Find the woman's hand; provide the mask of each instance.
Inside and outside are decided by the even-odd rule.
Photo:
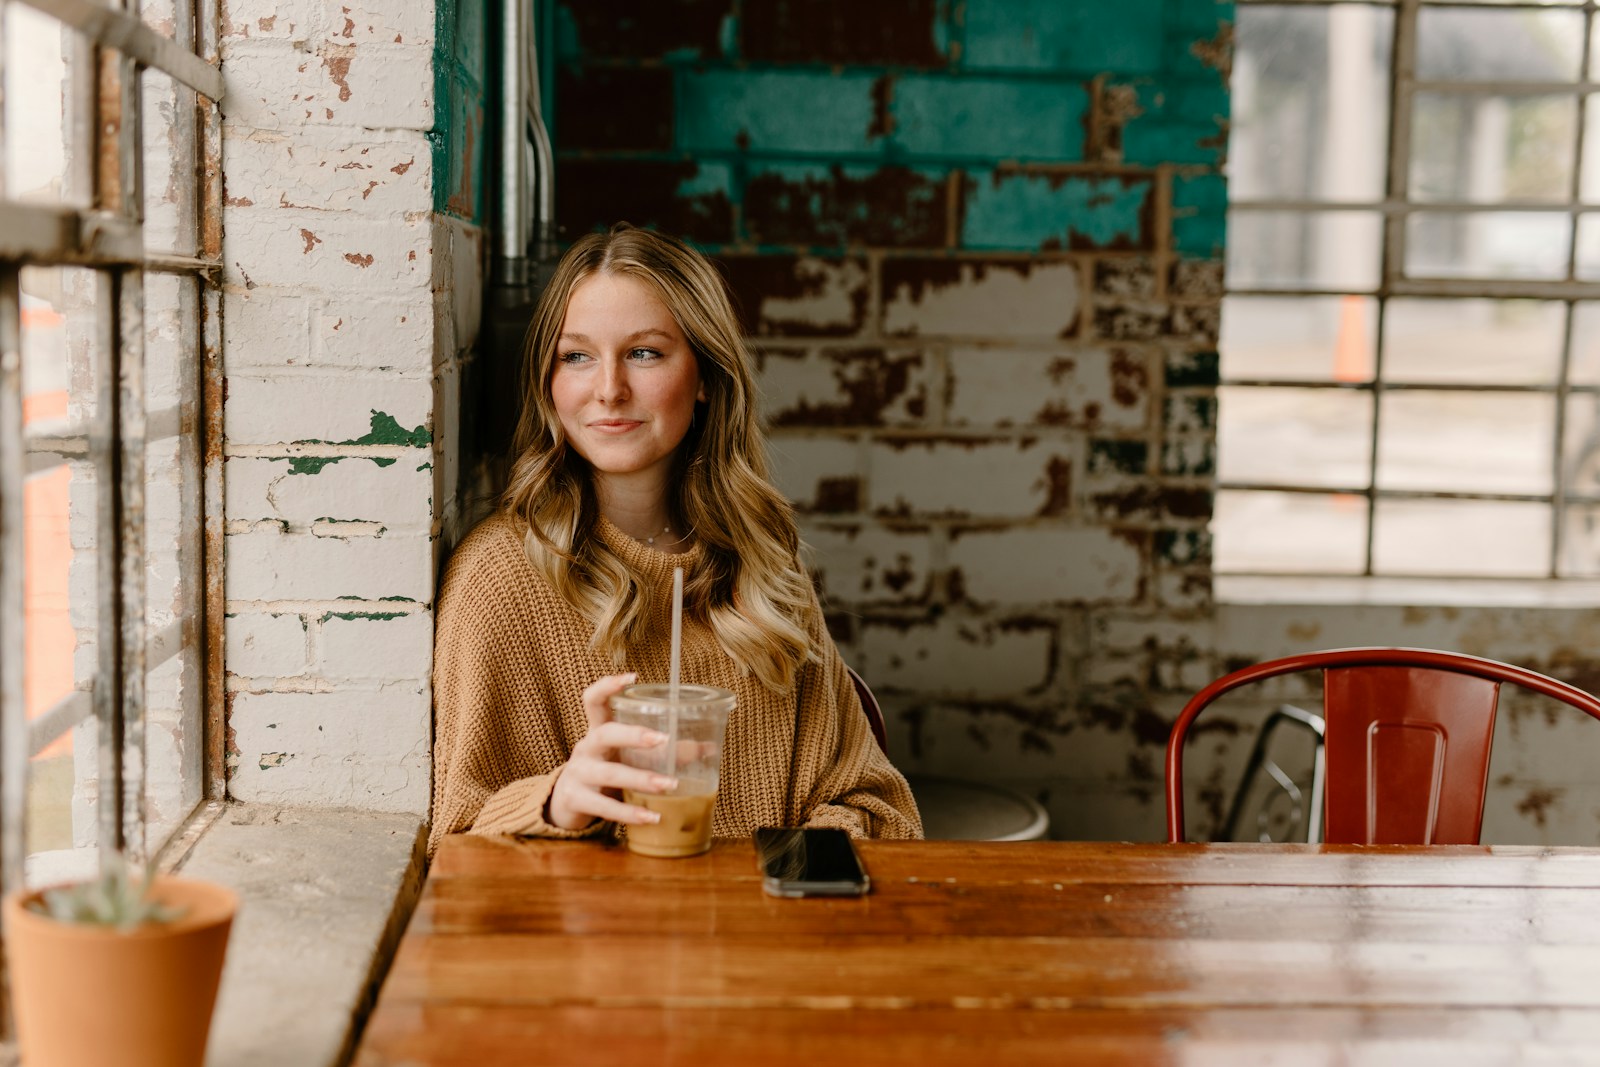
[[[590,729],[575,747],[559,775],[547,805],[547,822],[564,830],[582,829],[598,818],[629,825],[657,823],[661,815],[642,807],[624,803],[619,797],[622,789],[654,794],[665,793],[676,787],[676,779],[618,762],[617,755],[622,748],[651,748],[666,743],[667,736],[650,728],[611,721],[610,698],[638,677],[632,673],[602,677],[583,691],[582,700]]]

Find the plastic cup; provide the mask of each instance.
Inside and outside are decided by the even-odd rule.
[[[628,826],[625,840],[630,851],[649,856],[675,858],[697,855],[709,849],[723,738],[728,717],[737,700],[730,690],[709,686],[679,685],[675,701],[667,684],[634,684],[612,697],[611,706],[615,721],[647,727],[668,735],[668,742],[657,747],[622,749],[621,762],[678,779],[678,787],[666,795],[623,790],[624,801],[660,813],[659,823]]]

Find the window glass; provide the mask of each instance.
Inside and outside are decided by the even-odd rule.
[[[1359,296],[1306,297],[1290,296],[1228,296],[1223,301],[1220,348],[1222,375],[1229,380],[1249,379],[1366,381],[1371,379],[1377,322],[1377,301]]]
[[[86,269],[32,267],[21,270],[22,312],[21,325],[24,427],[30,438],[55,438],[74,458],[53,466],[58,454],[33,446],[23,498],[25,586],[24,599],[24,705],[30,723],[56,712],[80,690],[86,695],[94,675],[96,562],[92,548],[95,473],[78,446],[64,442],[93,412],[92,358],[97,290],[95,273]],[[74,770],[96,766],[93,740],[79,728],[56,737],[30,758],[25,836],[27,853],[49,860],[95,844],[94,780]]]
[[[1554,396],[1546,393],[1510,393],[1406,390],[1386,392],[1379,407],[1378,488],[1435,492],[1547,494],[1552,491],[1552,453],[1554,446]]]
[[[1394,298],[1387,302],[1384,320],[1384,374],[1387,381],[1426,383],[1465,383],[1554,386],[1559,375],[1567,306],[1558,301]]]
[[[1243,387],[1225,387],[1219,391],[1219,474],[1223,482],[1349,488],[1365,488],[1369,479],[1372,401],[1370,392],[1349,390]]]
[[[1332,7],[1251,5],[1237,7],[1228,170],[1231,197],[1237,202],[1259,199],[1374,201],[1382,196],[1389,107],[1387,100],[1394,13],[1379,7],[1341,3]]]
[[[65,186],[64,104],[67,67],[63,60],[63,37],[57,20],[18,3],[0,6],[0,47],[4,57],[3,102],[4,126],[7,146],[28,145],[28,151],[11,150],[4,153],[4,186],[6,199],[28,203],[57,204],[67,202]]]
[[[1378,212],[1352,211],[1266,211],[1235,209],[1229,213],[1225,284],[1234,289],[1376,289],[1379,273],[1382,225]]]
[[[1546,504],[1479,500],[1393,499],[1377,501],[1374,518],[1374,571],[1381,574],[1426,575],[1474,574],[1490,577],[1539,577],[1547,575],[1552,513]]]
[[[1423,7],[1418,16],[1416,73],[1419,80],[1497,82],[1503,81],[1576,82],[1582,53],[1583,15],[1581,11],[1555,10],[1475,10],[1447,7]]]
[[[1221,491],[1216,495],[1214,524],[1230,534],[1215,543],[1214,564],[1222,572],[1337,574],[1360,574],[1364,566],[1367,517],[1367,499],[1359,495],[1270,492]]]
[[[1475,211],[1451,212],[1418,211],[1407,219],[1405,273],[1413,278],[1442,278],[1558,280],[1566,277],[1572,227],[1569,215],[1551,212]]]
[[[1419,202],[1499,203],[1507,200],[1564,203],[1569,199],[1576,153],[1577,96],[1566,95],[1451,94],[1419,92],[1414,96],[1409,195]]]

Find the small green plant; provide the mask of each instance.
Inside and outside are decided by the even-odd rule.
[[[132,878],[123,859],[118,853],[104,862],[100,874],[95,879],[47,890],[26,905],[31,910],[61,922],[115,927],[123,932],[147,923],[165,923],[181,918],[185,909],[162,904],[149,896],[147,890],[154,870],[147,868],[142,878]]]

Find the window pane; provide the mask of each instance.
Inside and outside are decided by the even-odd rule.
[[[1574,495],[1600,496],[1600,394],[1583,393],[1570,396],[1567,401],[1565,423],[1563,429],[1563,471],[1566,493]]]
[[[1575,270],[1578,279],[1588,281],[1600,280],[1600,214],[1584,214],[1579,216],[1578,225]]]
[[[6,198],[25,202],[62,203],[65,168],[65,149],[63,137],[63,86],[66,74],[62,51],[63,37],[58,20],[14,3],[0,9],[0,44],[4,50],[4,126],[9,150],[5,152],[4,185]]]
[[[1213,522],[1216,569],[1220,572],[1359,574],[1364,567],[1367,504],[1364,497],[1344,494],[1312,494],[1244,491],[1222,491],[1217,494]]]
[[[1567,215],[1542,212],[1418,212],[1408,219],[1405,273],[1412,277],[1427,277],[1565,279],[1571,226]]]
[[[1573,307],[1572,352],[1569,364],[1569,380],[1575,384],[1591,385],[1600,384],[1600,303],[1587,301],[1575,303]]]
[[[1554,397],[1542,394],[1405,391],[1385,393],[1379,412],[1378,486],[1382,489],[1463,492],[1551,493],[1554,428]]]
[[[1364,488],[1369,481],[1372,394],[1362,390],[1226,387],[1219,390],[1219,476],[1226,482],[1349,488]]]
[[[1589,71],[1589,77],[1591,81],[1600,80],[1600,20],[1591,20],[1591,41]]]
[[[1542,504],[1489,501],[1443,500],[1379,500],[1376,506],[1374,534],[1374,573],[1383,574],[1452,575],[1498,577],[1539,577],[1548,573],[1551,520],[1549,507]]]
[[[1384,325],[1384,374],[1386,381],[1404,382],[1554,385],[1558,374],[1565,318],[1565,305],[1556,301],[1394,298],[1387,303]]]
[[[146,69],[141,72],[144,185],[145,245],[153,251],[190,255],[195,251],[192,239],[185,242],[179,232],[181,223],[191,227],[196,194],[193,162],[184,167],[180,157],[184,140],[179,134],[179,122],[185,123],[184,136],[192,136],[194,94],[161,71]],[[186,209],[187,217],[180,221],[180,205]]]
[[[1418,15],[1417,77],[1421,80],[1460,81],[1575,81],[1578,77],[1584,21],[1582,12],[1551,10],[1465,10],[1446,8],[1423,8]]]
[[[1327,297],[1224,297],[1220,349],[1222,373],[1224,380],[1247,378],[1365,381],[1371,378],[1377,315],[1375,299],[1357,296]]]
[[[1353,3],[1324,7],[1241,6],[1237,10],[1228,173],[1233,199],[1376,200],[1382,196],[1388,120],[1388,88],[1393,12]]]
[[[1415,96],[1410,186],[1413,200],[1495,203],[1505,200],[1568,202],[1576,147],[1577,101],[1576,96],[1447,94],[1420,92]]]
[[[86,461],[77,459],[29,477],[24,492],[25,610],[24,702],[29,719],[40,717],[77,689],[87,689],[94,674],[96,561],[93,550],[94,472]],[[21,279],[23,295],[22,342],[25,423],[29,437],[58,436],[85,425],[93,410],[90,347],[95,338],[96,278],[91,270],[24,267]],[[42,873],[72,870],[68,849],[94,845],[96,826],[93,806],[95,763],[93,742],[81,728],[58,737],[30,762],[26,839],[29,854],[44,864]]]
[[[1564,519],[1562,555],[1560,571],[1562,577],[1600,578],[1600,504],[1578,504],[1569,506],[1563,510]]]
[[[1298,288],[1375,290],[1380,262],[1381,218],[1376,212],[1281,212],[1234,210],[1229,212],[1226,283],[1233,288],[1289,289]]]
[[[197,556],[200,549],[200,475],[197,427],[192,424],[198,412],[198,368],[184,341],[198,319],[196,279],[183,274],[146,274],[145,283],[146,401],[149,427],[146,454],[146,539],[147,623],[152,639],[164,633],[175,638],[174,627],[185,613],[195,613],[203,594]],[[191,648],[163,661],[152,660],[147,674],[146,751],[147,839],[153,848],[177,828],[200,799],[203,726],[203,681],[197,649]]]
[[[1600,94],[1589,94],[1586,98],[1584,129],[1583,163],[1580,178],[1580,200],[1587,203],[1600,203]],[[1600,19],[1595,23],[1600,26]]]

